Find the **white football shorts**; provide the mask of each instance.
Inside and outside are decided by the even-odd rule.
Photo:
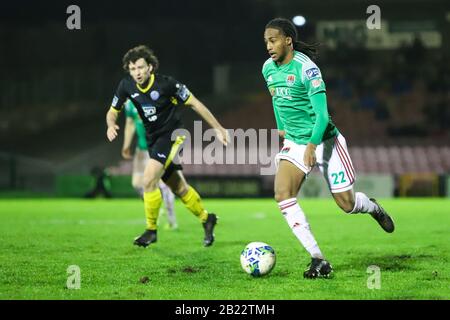
[[[317,163],[316,163],[328,184],[329,188],[332,193],[339,193],[352,189],[356,177],[354,168],[349,154],[347,148],[345,137],[339,133],[338,135],[322,142],[316,149],[316,155]],[[276,155],[275,160],[278,169],[280,160],[284,159],[290,162],[296,166],[307,175],[314,169],[305,165],[303,159],[306,145],[300,145],[285,138],[282,150]]]

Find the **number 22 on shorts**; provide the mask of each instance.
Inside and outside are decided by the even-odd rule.
[[[338,184],[348,182],[345,179],[343,170],[337,173],[332,173],[331,175],[333,178],[333,184],[336,185]],[[340,182],[339,180],[340,178]]]

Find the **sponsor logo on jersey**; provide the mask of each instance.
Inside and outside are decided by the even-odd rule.
[[[118,97],[116,96],[115,95],[112,101],[112,106],[116,107],[118,101]]]
[[[275,91],[276,96],[278,96],[285,99],[292,100],[291,92],[289,88],[282,87],[280,88],[276,88]]]
[[[151,105],[142,105],[142,110],[143,108],[144,113],[147,118],[155,114],[156,112],[156,107]]]
[[[322,81],[321,79],[315,79],[311,81],[311,85],[315,88],[317,88],[321,85]]]
[[[162,158],[166,158],[166,155],[159,153],[157,153],[158,157]]]
[[[152,100],[156,101],[160,96],[159,92],[157,91],[151,91],[150,96]]]
[[[295,75],[289,74],[291,75],[287,75],[286,82],[287,85],[290,86],[294,85],[295,81]]]
[[[182,101],[186,101],[189,97],[190,96],[190,92],[185,85],[183,85],[177,84],[176,86],[178,89],[176,94]]]
[[[312,68],[309,69],[305,71],[307,72],[305,72],[308,79],[310,79],[320,76],[320,72],[318,68],[316,67]]]
[[[135,93],[131,95],[131,98],[135,98],[135,97],[139,96],[139,93]]]

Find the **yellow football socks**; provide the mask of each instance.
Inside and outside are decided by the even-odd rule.
[[[206,222],[208,215],[208,213],[204,208],[200,197],[193,187],[189,186],[188,192],[183,196],[181,198],[182,201],[187,208],[196,216],[202,221],[202,223]]]
[[[159,188],[157,188],[153,191],[149,192],[144,192],[144,205],[146,218],[147,230],[157,230],[157,220],[162,201],[162,196]]]

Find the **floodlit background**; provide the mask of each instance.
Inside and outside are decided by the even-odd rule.
[[[0,12],[0,299],[427,299],[450,299],[449,284],[450,106],[450,2],[446,0],[382,0],[375,2],[381,8],[381,30],[368,30],[366,9],[374,2],[358,0],[261,0],[217,1],[213,0],[67,1],[1,1]],[[220,216],[213,247],[203,248],[203,228],[178,199],[175,203],[179,231],[165,230],[166,215],[160,214],[157,243],[144,250],[132,245],[134,237],[142,233],[145,223],[143,204],[130,185],[131,162],[121,159],[122,133],[114,143],[107,142],[105,116],[122,75],[121,58],[129,48],[143,43],[153,48],[161,63],[160,72],[180,80],[209,107],[226,128],[252,131],[276,128],[271,100],[260,71],[268,56],[263,40],[264,24],[278,16],[296,20],[300,41],[321,43],[318,65],[326,82],[329,111],[337,127],[346,138],[357,175],[356,189],[378,199],[397,224],[394,234],[386,234],[369,215],[346,215],[336,206],[322,177],[315,171],[303,185],[299,200],[326,258],[332,262],[336,276],[333,280],[306,281],[301,277],[309,258],[283,219],[273,198],[273,175],[261,175],[262,164],[184,164],[185,174],[204,199],[205,209]],[[242,271],[238,255],[250,241],[263,241],[274,247],[278,264],[266,278],[253,279]],[[237,155],[274,154],[279,151],[278,137],[273,141],[267,138],[232,149]],[[93,175],[104,172],[113,199],[82,199],[95,183]],[[67,29],[67,6],[74,4],[81,8],[81,30]],[[197,116],[192,110],[182,110],[185,126],[194,135]],[[197,156],[206,149],[207,142],[186,150]],[[370,286],[374,268],[379,271],[380,287]],[[125,118],[118,119],[123,130]]]
[[[382,196],[447,196],[449,183],[446,175],[450,169],[450,66],[449,3],[443,0],[419,1],[379,1],[382,22],[380,30],[369,30],[366,25],[368,2],[352,0],[338,1],[271,1],[265,0],[223,1],[168,1],[134,1],[132,7],[122,2],[100,1],[77,1],[81,11],[81,30],[68,30],[66,25],[68,1],[16,3],[2,3],[0,14],[0,88],[0,190],[18,193],[25,191],[64,196],[81,196],[87,187],[90,173],[94,167],[108,168],[112,178],[113,195],[132,196],[133,192],[124,177],[130,173],[131,164],[120,157],[122,138],[111,144],[106,141],[104,118],[116,87],[122,76],[121,59],[126,50],[138,44],[146,44],[153,48],[161,63],[160,72],[172,75],[186,84],[213,112],[228,129],[270,129],[275,127],[271,101],[261,74],[261,66],[268,57],[263,40],[264,25],[277,15],[295,19],[301,41],[322,43],[317,61],[326,83],[329,110],[335,123],[347,140],[361,188],[372,194]],[[186,165],[185,172],[206,196],[241,195],[220,183],[232,178],[232,187],[244,177],[254,184],[244,196],[271,196],[273,176],[260,176],[260,165]],[[320,177],[304,187],[307,196],[326,196],[328,191]],[[191,111],[183,111],[186,128],[192,130],[194,121],[200,119]],[[236,152],[256,152],[258,146],[248,145]]]

